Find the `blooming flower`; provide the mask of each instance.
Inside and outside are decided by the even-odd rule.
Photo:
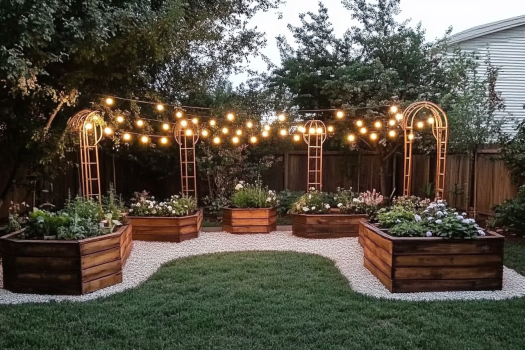
[[[308,207],[304,207],[301,209],[305,212],[308,212],[309,210],[309,208]]]
[[[437,211],[436,214],[437,217],[442,217],[444,215],[442,211]]]
[[[330,209],[330,205],[329,204],[325,204],[325,208],[328,209]]]
[[[436,223],[437,224],[441,224],[442,222],[443,221],[439,219],[435,221]]]
[[[243,188],[242,184],[238,183],[240,184],[238,184],[235,186],[235,190],[237,190],[237,191]]]
[[[431,237],[432,236],[432,232],[428,231],[427,230],[426,235],[427,237]]]
[[[463,216],[459,215],[458,216],[457,214],[456,219],[461,220],[465,219],[464,218]]]
[[[414,218],[416,222],[420,222],[421,220],[421,216],[416,214],[415,213]]]
[[[340,208],[344,205],[342,203],[338,203],[337,206],[339,208]]]
[[[460,215],[464,216],[468,215],[464,212]]]
[[[470,223],[470,219],[463,219],[462,222],[464,224],[469,224]]]
[[[432,217],[428,217],[427,220],[430,221],[434,220],[434,218]]]
[[[314,206],[312,206],[312,210],[315,210],[316,207]]]

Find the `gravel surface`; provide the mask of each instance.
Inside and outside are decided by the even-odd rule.
[[[85,301],[107,296],[138,286],[149,278],[160,266],[169,261],[180,258],[212,253],[240,251],[290,251],[315,254],[334,260],[335,265],[349,281],[351,288],[357,292],[380,298],[415,301],[450,300],[499,300],[525,296],[525,277],[510,269],[504,268],[503,291],[461,292],[410,293],[391,294],[363,265],[363,252],[356,238],[347,238],[320,240],[312,240],[295,237],[289,232],[274,232],[270,234],[240,235],[234,235],[222,232],[202,232],[199,238],[179,243],[143,242],[135,240],[133,250],[124,270],[122,283],[82,296],[56,296],[17,294],[0,289],[0,304],[12,304],[36,302],[63,301]],[[2,279],[0,272],[0,284]]]

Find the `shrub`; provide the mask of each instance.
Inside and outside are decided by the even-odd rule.
[[[285,190],[278,193],[277,198],[277,211],[278,215],[282,216],[291,213],[293,205],[299,198],[306,193],[303,191],[291,191]]]
[[[397,224],[389,230],[389,234],[393,236],[400,237],[425,237],[428,230],[421,222],[410,221],[406,221]]]
[[[277,206],[277,196],[275,192],[267,188],[269,187],[263,187],[261,182],[257,182],[254,184],[246,184],[242,181],[235,186],[236,192],[232,196],[231,201],[233,205],[238,208],[272,208]]]
[[[108,214],[111,214],[111,219],[116,220],[120,220],[123,214],[126,210],[124,203],[121,196],[117,195],[115,190],[112,184],[110,184],[110,188],[106,196],[103,196],[102,201],[102,211],[106,219],[108,218]]]
[[[419,197],[415,196],[400,196],[393,199],[392,204],[393,207],[401,207],[408,211],[415,211],[419,212],[423,211],[427,208],[430,203],[430,199],[423,199]]]
[[[501,228],[507,232],[514,233],[520,236],[525,236],[525,186],[522,186],[515,198],[507,200],[501,204],[493,207],[495,214],[488,223],[490,227]]]
[[[377,214],[381,207],[384,201],[383,196],[374,189],[372,192],[369,191],[361,193],[358,197],[353,199],[352,203],[354,207],[354,213],[359,214],[364,214],[368,215],[370,221],[373,222],[377,221]]]
[[[325,214],[330,212],[330,205],[327,200],[327,197],[324,193],[314,190],[307,193],[302,196],[293,204],[292,209],[292,213],[297,214]]]
[[[414,212],[406,209],[400,206],[401,207],[393,207],[390,209],[383,208],[378,211],[378,221],[381,227],[386,228],[391,228],[403,222],[411,222],[415,221]]]
[[[21,215],[23,210],[25,210],[30,207],[24,201],[20,204],[11,202],[11,205],[8,210],[9,215],[8,218],[8,224],[5,230],[6,233],[10,233],[18,231],[25,227],[27,224],[27,217]]]
[[[197,200],[193,197],[182,195],[181,196],[177,195],[172,196],[167,200],[163,202],[157,202],[153,196],[148,196],[147,192],[143,191],[142,193],[136,192],[129,211],[132,216],[151,217],[180,217],[194,214],[197,210]]]

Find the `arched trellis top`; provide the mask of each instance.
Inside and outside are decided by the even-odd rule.
[[[405,144],[404,151],[404,178],[403,195],[410,196],[411,188],[412,167],[414,132],[414,123],[417,118],[425,117],[427,122],[432,125],[432,133],[436,141],[437,160],[436,169],[435,192],[436,199],[442,199],[445,191],[446,161],[448,138],[448,120],[445,112],[437,105],[431,102],[425,101],[420,102],[416,102],[407,107],[403,113],[403,121],[402,126],[404,130],[404,140]]]
[[[97,197],[100,204],[101,198],[100,173],[99,168],[98,145],[103,135],[103,129],[104,123],[99,112],[86,109],[79,112],[69,119],[67,125],[67,131],[79,133],[81,180],[81,187],[82,195],[86,197]]]

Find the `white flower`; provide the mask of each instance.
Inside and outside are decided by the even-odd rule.
[[[442,211],[437,211],[436,214],[437,217],[442,217],[444,215]]]
[[[438,200],[437,203],[440,204],[444,202],[442,200]]]
[[[310,193],[308,196],[308,197],[310,200],[312,196],[311,195]]]
[[[301,205],[299,204],[296,205],[297,210],[300,210],[301,209]]]
[[[172,210],[172,214],[175,214],[175,210]]]
[[[454,212],[454,215],[458,216],[459,215],[458,212]]]
[[[239,182],[241,185],[244,184],[245,181],[239,181]]]
[[[421,220],[421,216],[420,216],[416,214],[415,213],[414,218],[416,222],[420,222]]]
[[[309,210],[309,208],[308,207],[304,207],[301,209],[305,212],[308,212]]]
[[[130,209],[129,212],[133,212],[133,209]]]
[[[475,222],[475,220],[473,219],[468,219],[469,223],[470,223],[474,224]]]
[[[152,196],[151,195],[151,199],[154,199],[156,197]]]
[[[443,221],[439,219],[435,221],[436,223],[437,224],[441,224],[442,222]]]
[[[432,236],[432,232],[428,231],[427,230],[426,235],[427,237],[431,237]]]
[[[312,206],[312,210],[315,210],[315,206]]]
[[[462,222],[464,224],[469,224],[470,222],[470,220],[468,219],[463,219]]]
[[[428,217],[427,220],[430,221],[434,220],[434,218],[432,217]]]
[[[478,234],[481,236],[485,236],[486,235],[484,231],[482,230],[478,230]]]
[[[328,209],[330,209],[330,205],[329,204],[325,204],[325,208]]]
[[[271,199],[269,196],[266,201],[266,202],[270,202],[271,200]]]
[[[243,188],[242,184],[238,183],[240,184],[238,184],[235,186],[235,190],[239,190]]]
[[[465,219],[464,218],[463,216],[459,215],[458,216],[457,214],[456,219],[461,220]]]
[[[401,223],[401,220],[397,219],[396,218],[396,223]]]
[[[353,202],[359,202],[361,201],[357,198],[355,198],[354,197]]]
[[[460,215],[464,216],[468,215],[464,212]]]
[[[344,205],[341,203],[340,203],[336,206],[339,208],[340,208]]]

